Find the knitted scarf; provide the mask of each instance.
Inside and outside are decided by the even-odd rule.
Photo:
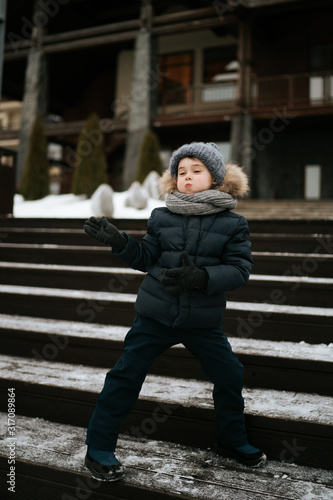
[[[216,213],[229,209],[233,209],[236,207],[237,203],[236,199],[227,193],[215,190],[207,190],[191,194],[180,193],[177,189],[172,194],[168,194],[165,201],[168,209],[174,213],[186,215],[204,215]]]

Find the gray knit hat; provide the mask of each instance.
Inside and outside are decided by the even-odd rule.
[[[208,143],[198,142],[192,142],[194,143],[184,145],[174,151],[170,159],[169,168],[171,177],[176,177],[178,172],[178,165],[181,160],[186,157],[192,157],[201,160],[209,170],[218,185],[221,185],[225,176],[226,170],[225,165],[225,161],[217,145],[212,142]]]

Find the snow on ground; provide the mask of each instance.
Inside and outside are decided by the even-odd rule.
[[[14,206],[13,215],[18,218],[78,218],[80,219],[92,216],[91,204],[91,200],[87,199],[83,196],[77,196],[73,194],[54,195],[50,195],[42,199],[34,201],[25,201],[23,197],[17,194],[14,199]],[[147,219],[150,215],[152,210],[157,207],[165,206],[164,201],[150,198],[146,208],[140,210],[130,207],[125,207],[125,201],[128,195],[127,191],[123,192],[117,192],[113,193],[114,213],[113,218],[118,219]]]

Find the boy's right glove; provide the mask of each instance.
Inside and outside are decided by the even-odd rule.
[[[112,224],[104,217],[100,218],[90,217],[85,223],[83,227],[86,233],[90,236],[94,238],[104,244],[110,246],[117,252],[121,252],[125,248],[127,241],[125,237],[121,235],[117,228]]]

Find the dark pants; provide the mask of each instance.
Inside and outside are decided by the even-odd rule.
[[[241,392],[242,388],[243,366],[232,351],[231,347],[226,337],[222,334],[220,329],[213,330],[176,328],[170,328],[144,316],[137,315],[133,325],[125,339],[125,352],[114,367],[107,373],[104,386],[97,400],[96,406],[88,427],[86,443],[100,449],[114,451],[116,446],[121,421],[130,411],[138,397],[147,373],[156,356],[160,354],[173,345],[181,343],[198,359],[205,375],[214,384],[213,395],[217,426],[217,440],[224,446],[235,447],[245,445],[247,441],[243,412],[244,404]]]

